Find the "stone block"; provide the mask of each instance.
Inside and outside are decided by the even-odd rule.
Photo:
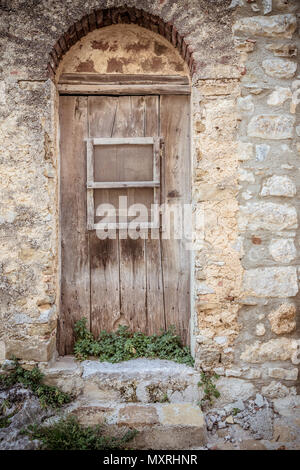
[[[288,176],[274,175],[272,177],[268,178],[264,181],[263,186],[261,192],[261,196],[273,196],[290,197],[294,197],[297,191],[294,183]]]
[[[292,304],[286,303],[280,305],[279,308],[269,314],[268,318],[271,325],[271,331],[277,335],[290,333],[296,329],[296,307]]]
[[[291,266],[287,267],[277,267],[257,268],[246,270],[244,276],[244,290],[249,294],[261,297],[294,297],[298,292],[298,281],[296,268]]]
[[[291,14],[286,14],[282,15],[276,15],[267,17],[261,16],[252,17],[239,19],[233,26],[233,32],[240,34],[248,34],[256,36],[260,36],[274,38],[291,38],[297,27],[297,19],[295,15]]]
[[[271,378],[285,380],[296,381],[298,376],[298,368],[288,369],[286,369],[277,367],[275,368],[269,368],[268,370],[268,374]]]
[[[82,392],[83,386],[83,381],[81,377],[82,375],[83,369],[79,362],[75,360],[72,356],[65,356],[59,358],[56,362],[52,364],[48,367],[43,370],[45,376],[44,383],[48,385],[56,386],[66,393],[72,394],[74,396],[78,396]]]
[[[263,343],[258,341],[250,345],[246,346],[244,351],[241,355],[241,360],[252,363],[261,363],[269,361],[284,361],[289,360],[297,349],[297,345],[295,340],[288,338],[282,338],[278,339],[273,339]]]
[[[266,74],[274,78],[283,79],[290,79],[294,77],[296,73],[297,68],[297,64],[294,62],[277,58],[279,59],[267,59],[262,62],[262,66]]]
[[[71,415],[72,414],[77,417],[79,421],[82,425],[89,426],[103,425],[106,421],[108,416],[110,416],[114,410],[109,407],[98,405],[88,406],[90,405],[83,405],[77,407],[71,411]]]
[[[195,427],[191,426],[187,427],[174,426],[170,427],[157,426],[152,428],[140,430],[138,434],[130,444],[131,448],[143,450],[183,450],[200,447],[206,444],[207,440],[205,427]]]
[[[288,88],[280,87],[276,87],[276,89],[272,92],[268,98],[267,103],[270,106],[280,106],[284,104],[286,100],[291,99],[292,95],[292,91]]]
[[[240,230],[244,231],[248,230],[252,231],[256,231],[260,229],[271,231],[278,231],[294,229],[298,227],[297,216],[297,212],[295,207],[287,204],[279,204],[271,202],[265,202],[249,202],[244,205],[239,207],[239,212],[238,221]]]
[[[246,161],[252,158],[254,153],[253,150],[253,144],[248,142],[238,142],[237,152],[238,158],[238,160],[242,161]]]
[[[220,397],[216,401],[214,405],[216,407],[231,403],[238,400],[247,400],[256,393],[256,389],[253,384],[242,379],[237,378],[221,377],[216,383],[216,388],[220,393]]]
[[[258,115],[253,117],[250,122],[248,126],[248,136],[257,138],[278,140],[285,139],[289,139],[293,137],[294,133],[295,117],[290,115],[271,115]]]
[[[300,418],[300,395],[291,395],[293,396],[289,396],[275,399],[273,403],[274,405],[274,411],[282,416],[289,418],[292,418],[296,416],[297,420],[298,419]]]
[[[266,49],[271,50],[275,56],[284,57],[296,57],[298,52],[296,44],[292,43],[285,44],[283,43],[277,44],[279,43],[274,43],[276,44],[270,44],[266,46]]]
[[[118,418],[118,425],[127,425],[131,427],[137,427],[147,425],[159,424],[159,417],[156,408],[152,406],[133,405],[131,406],[126,406],[122,407],[119,411]]]
[[[204,427],[204,420],[203,415],[199,407],[189,404],[171,404],[163,406],[161,413],[161,423],[165,425],[191,426],[200,427]]]
[[[271,240],[269,247],[269,251],[273,259],[278,262],[283,263],[289,263],[295,259],[297,252],[294,243],[294,241],[290,239],[273,239],[275,240]]]
[[[10,340],[7,344],[6,358],[9,358],[13,356],[23,360],[41,362],[46,362],[50,361],[53,357],[56,349],[56,339],[55,337],[45,340],[41,338],[37,337],[29,337],[31,338],[21,339],[23,338]]]
[[[295,387],[293,387],[289,388],[279,382],[273,381],[268,385],[263,387],[262,388],[262,394],[267,397],[271,399],[288,397],[291,396],[296,395],[296,391]]]

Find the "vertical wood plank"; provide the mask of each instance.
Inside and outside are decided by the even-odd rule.
[[[91,140],[88,140],[86,143],[87,148],[86,152],[87,166],[87,182],[89,183],[94,182],[94,176],[93,153],[93,145]],[[90,230],[93,228],[94,222],[94,203],[93,190],[89,189],[87,191],[87,229]]]
[[[73,353],[74,336],[73,328],[76,321],[85,316],[90,323],[90,275],[88,245],[88,238],[86,214],[86,164],[85,160],[86,146],[84,140],[87,136],[87,97],[60,97],[60,106],[59,111],[61,135],[60,142],[61,163],[60,167],[61,175],[60,208],[61,242],[61,302],[58,326],[58,352],[62,355]]]
[[[161,242],[159,232],[157,230],[157,239],[151,239],[151,231],[149,231],[149,236],[145,243],[146,253],[146,267],[147,289],[147,334],[159,333],[161,329],[165,329],[166,325],[164,307],[163,282],[161,259]],[[159,96],[149,96],[145,98],[145,137],[152,136],[157,137],[159,134]],[[160,158],[156,153],[154,171],[155,178],[160,179]],[[157,194],[159,200],[160,194]]]
[[[162,96],[160,110],[161,134],[165,140],[164,179],[164,201],[170,205],[179,204],[190,203],[190,161],[189,96]],[[162,261],[166,323],[167,327],[175,325],[184,343],[189,344],[190,338],[189,331],[190,309],[190,252],[186,250],[182,240],[171,239],[167,240],[162,239]]]
[[[141,239],[134,240],[128,237],[125,239],[120,239],[119,243],[120,263],[121,309],[122,316],[120,322],[127,325],[134,331],[146,331],[147,325],[146,284],[145,249],[145,240]],[[125,97],[119,97],[119,104],[112,137],[143,137],[145,130],[145,101],[144,97],[137,96]],[[128,206],[136,202],[135,195],[135,189],[130,189],[127,191],[128,197]],[[118,158],[123,158],[120,154]]]
[[[90,251],[91,281],[91,329],[94,335],[98,336],[101,330],[105,329],[111,331],[114,329],[120,318],[120,292],[119,269],[119,252],[117,239],[112,239],[100,240],[97,236],[96,231],[91,231],[89,235]],[[118,105],[118,97],[88,97],[89,138],[103,137],[112,137],[113,131]],[[109,193],[105,191],[107,198],[106,202],[110,202],[108,197]]]

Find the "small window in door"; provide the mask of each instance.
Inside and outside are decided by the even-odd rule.
[[[119,209],[120,196],[126,197],[127,207],[139,204],[147,208],[147,213],[139,218],[140,228],[158,228],[158,217],[153,217],[152,204],[160,204],[160,153],[162,139],[155,137],[139,137],[137,138],[101,138],[87,139],[87,226],[88,230],[103,228],[102,217],[106,215],[105,221],[111,229],[127,228],[134,215],[129,213],[125,220],[120,214]],[[105,205],[110,204],[116,208],[116,216],[110,220],[105,212],[97,209]]]

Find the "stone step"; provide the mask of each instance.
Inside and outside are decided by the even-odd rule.
[[[72,404],[67,410],[67,412],[76,415],[81,423],[85,425],[102,425],[106,428],[107,432],[115,435],[124,433],[125,429],[136,429],[138,432],[137,436],[130,442],[129,447],[133,449],[162,450],[182,450],[205,445],[207,441],[205,420],[199,407],[188,403],[164,404],[155,403],[151,404],[127,403],[122,404],[110,402],[109,403],[89,401],[87,398],[81,398]]]
[[[60,357],[54,364],[42,371],[46,374],[45,383],[56,386],[76,397],[80,396],[92,401],[122,403],[182,403],[197,404],[204,392],[197,386],[201,376],[191,367],[166,360],[137,359],[115,364],[99,362],[98,360],[88,360],[81,362],[76,361],[73,356]]]

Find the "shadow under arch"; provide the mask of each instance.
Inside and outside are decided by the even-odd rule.
[[[81,20],[72,25],[57,41],[49,55],[49,59],[47,67],[50,78],[54,80],[57,69],[63,57],[75,43],[90,32],[100,28],[117,24],[134,24],[143,27],[164,37],[177,49],[180,55],[187,64],[192,77],[195,70],[195,63],[192,48],[181,35],[173,24],[164,22],[160,17],[148,13],[143,10],[130,7],[125,6],[117,8],[112,8],[96,10],[89,14],[84,16]]]

